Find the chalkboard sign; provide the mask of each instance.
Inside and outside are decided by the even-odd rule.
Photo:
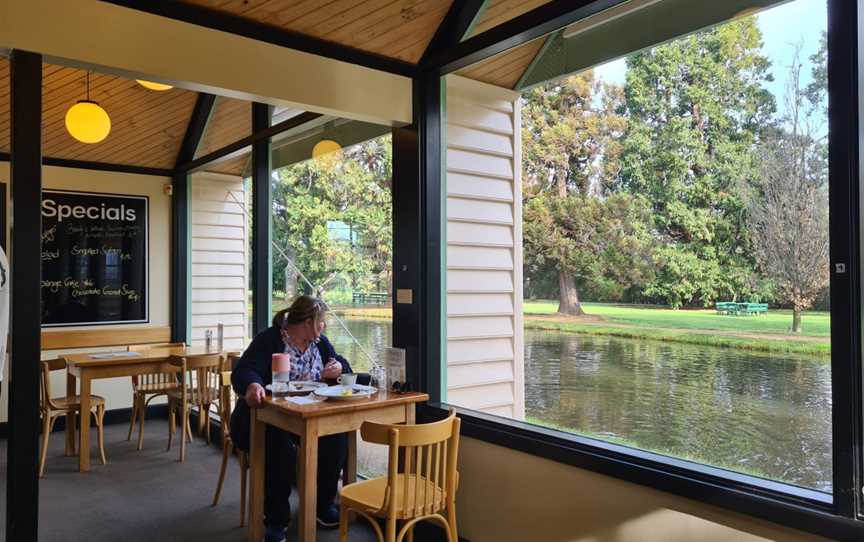
[[[42,244],[41,248],[42,274],[42,327],[148,322],[148,197],[66,191],[44,190],[42,197]]]

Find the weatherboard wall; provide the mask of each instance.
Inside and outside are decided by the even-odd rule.
[[[519,93],[456,76],[448,76],[447,81],[446,112],[447,270],[447,401],[453,404],[517,419],[524,419],[524,390],[522,314],[522,263]]]

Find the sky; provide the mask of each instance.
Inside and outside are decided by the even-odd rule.
[[[802,48],[800,57],[806,69],[802,70],[802,82],[804,86],[810,81],[809,57],[818,50],[821,33],[827,29],[827,0],[794,0],[760,12],[756,16],[759,27],[763,34],[763,52],[772,62],[771,70],[774,76],[774,81],[765,85],[774,94],[779,104],[783,95],[787,70],[792,60],[795,44],[802,43]],[[626,68],[624,58],[598,66],[594,70],[596,75],[609,82],[623,85]]]

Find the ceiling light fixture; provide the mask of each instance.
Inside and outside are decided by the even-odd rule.
[[[168,90],[174,87],[171,85],[144,80],[135,80],[142,86],[148,89],[155,91],[163,91]]]
[[[90,75],[89,70],[86,75],[86,100],[80,100],[67,111],[65,118],[65,123],[67,130],[72,137],[83,143],[91,144],[101,142],[109,135],[111,128],[111,120],[107,113],[97,102],[90,100]]]
[[[342,154],[342,146],[337,142],[330,139],[323,139],[314,145],[312,152],[312,158],[327,169],[331,169],[335,166],[337,162],[341,160]]]

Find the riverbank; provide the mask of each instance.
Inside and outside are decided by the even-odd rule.
[[[600,304],[584,304],[590,316],[586,318],[574,317],[555,314],[556,305],[553,301],[525,302],[524,329],[559,331],[596,335],[671,342],[776,353],[783,353],[813,356],[828,361],[830,356],[830,316],[826,313],[811,312],[804,315],[805,327],[801,335],[787,334],[784,328],[792,318],[788,311],[778,311],[762,316],[723,316],[707,310],[685,310],[673,311],[668,309],[632,307]],[[334,307],[334,314],[361,318],[392,319],[392,310],[388,307]]]

